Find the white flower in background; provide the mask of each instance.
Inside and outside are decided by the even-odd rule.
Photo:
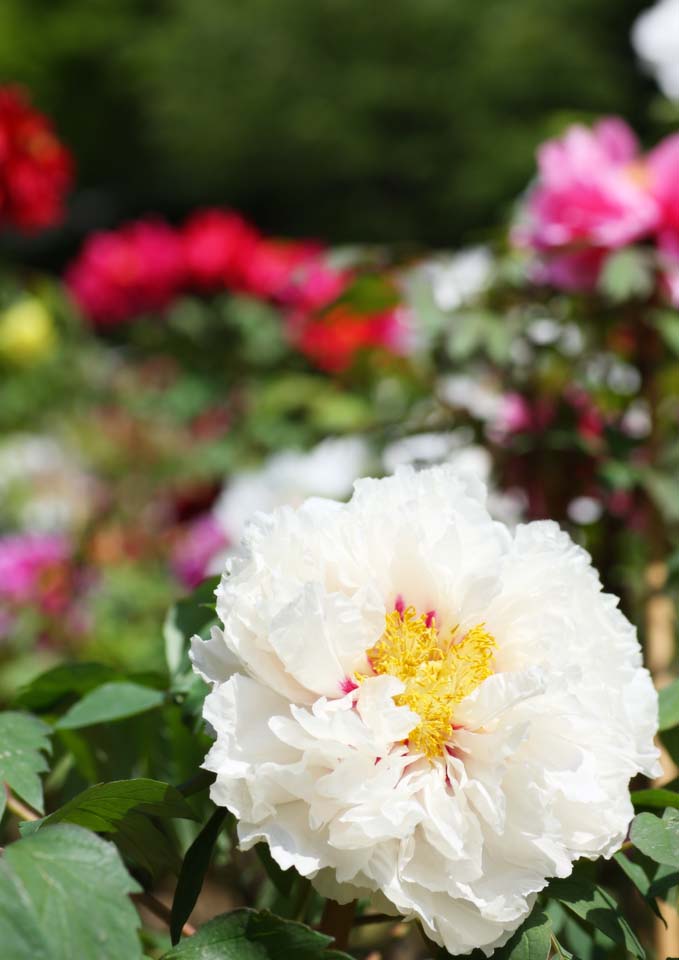
[[[430,278],[434,299],[438,307],[443,310],[455,310],[476,297],[485,289],[491,278],[494,260],[488,247],[479,246],[467,249],[448,257],[441,256],[424,263],[421,268]]]
[[[635,773],[657,774],[657,698],[642,660],[634,629],[602,587],[588,555],[551,521],[519,526],[514,534],[489,517],[480,482],[447,466],[418,472],[405,468],[385,480],[360,480],[348,505],[317,499],[258,518],[246,531],[246,555],[233,561],[216,594],[222,627],[207,641],[193,639],[194,669],[212,685],[203,713],[216,738],[204,765],[216,774],[211,799],[234,812],[243,849],[264,840],[282,869],[293,866],[324,894],[343,902],[374,891],[407,918],[419,917],[428,935],[455,955],[479,947],[489,956],[528,915],[550,876],[569,876],[574,859],[611,856],[624,840],[633,812],[627,785]]]
[[[467,474],[480,480],[487,487],[487,507],[492,517],[514,527],[521,519],[525,510],[525,495],[519,490],[500,491],[492,484],[492,457],[487,449],[471,442],[472,431],[465,427],[453,431],[421,433],[402,438],[386,446],[383,452],[383,464],[386,473],[394,473],[399,466],[411,466],[419,468],[447,463],[453,466],[459,474]]]
[[[96,483],[74,456],[67,452],[53,437],[36,434],[14,434],[5,439],[0,448],[0,501],[3,511],[10,510],[12,523],[22,530],[33,533],[66,533],[82,526],[89,519],[96,494]]]
[[[655,5],[641,14],[634,23],[632,31],[632,43],[638,55],[655,76],[658,85],[665,96],[669,99],[679,101],[679,0],[660,0]]]
[[[370,459],[368,444],[360,437],[327,438],[308,452],[288,450],[272,455],[261,468],[240,472],[229,482],[215,504],[214,514],[218,524],[231,543],[238,544],[242,538],[247,524],[258,512],[268,512],[282,505],[298,505],[311,495],[342,500],[350,495],[355,480],[367,471]]]

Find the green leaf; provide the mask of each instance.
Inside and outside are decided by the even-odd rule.
[[[664,731],[679,725],[679,678],[659,691],[659,730]]]
[[[41,674],[20,690],[14,702],[18,706],[31,710],[41,711],[52,707],[66,696],[73,695],[81,696],[106,682],[116,679],[119,675],[111,667],[96,663],[71,663],[59,665]]]
[[[44,754],[51,751],[49,736],[52,730],[38,718],[24,713],[10,711],[0,713],[0,818],[4,811],[7,796],[1,784],[6,783],[21,799],[39,811],[43,811],[43,789],[39,774],[49,769]]]
[[[228,813],[225,808],[217,808],[189,848],[184,858],[173,899],[170,931],[173,945],[180,940],[182,927],[190,915],[200,894],[205,876],[211,860],[215,844]]]
[[[36,823],[37,829],[60,822],[74,823],[98,833],[116,832],[121,821],[131,812],[168,818],[196,819],[196,815],[183,797],[174,787],[162,782],[144,778],[123,780],[97,784],[88,788],[54,812]]]
[[[36,925],[32,903],[23,885],[4,860],[0,859],[0,939],[3,949],[12,960],[51,960],[52,956],[48,942]]]
[[[632,823],[630,835],[633,844],[643,853],[657,863],[676,868],[679,863],[679,811],[672,809],[667,809],[662,819],[650,813],[642,813],[637,816]]]
[[[665,788],[658,788],[635,791],[630,795],[635,808],[644,807],[663,808],[675,808],[679,809],[679,793],[674,792]]]
[[[349,956],[341,952],[325,950],[333,939],[300,923],[281,919],[269,913],[243,909],[216,917],[198,930],[196,934],[184,940],[163,956],[162,960],[293,960],[352,960]]]
[[[673,310],[659,311],[654,314],[652,318],[654,325],[659,332],[665,344],[674,354],[679,356],[679,315]]]
[[[540,910],[534,912],[512,937],[506,945],[496,951],[493,955],[496,960],[545,960],[549,957],[551,945],[551,924],[548,917]]]
[[[136,869],[147,874],[151,881],[159,878],[171,872],[177,875],[181,867],[181,860],[175,848],[154,821],[141,814],[129,812],[120,823],[112,838],[126,862]]]
[[[623,853],[619,852],[614,855],[614,860],[643,897],[647,904],[653,911],[660,920],[667,926],[664,920],[654,897],[651,892],[651,880],[642,866],[636,863]]]
[[[164,702],[165,696],[163,692],[133,683],[119,682],[121,683],[107,683],[91,691],[69,709],[56,725],[56,729],[76,729],[106,722],[113,722],[148,711],[159,706]]]
[[[139,923],[138,915],[127,895],[140,889],[124,868],[115,847],[81,827],[69,824],[58,824],[8,846],[0,863],[0,941],[5,955],[15,960],[118,960],[141,960],[142,955],[137,930]]]
[[[619,906],[613,897],[603,888],[579,879],[569,878],[553,880],[549,887],[548,894],[558,900],[575,915],[600,931],[613,941],[622,945],[636,957],[645,958],[645,952],[629,924],[621,914]]]

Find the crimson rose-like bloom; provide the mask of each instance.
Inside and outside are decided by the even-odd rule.
[[[71,155],[55,136],[50,121],[43,115],[32,108],[22,91],[15,87],[0,87],[0,226],[7,225],[29,232],[53,226],[62,220],[65,194],[72,181],[73,165]]]
[[[130,319],[140,314],[164,308],[180,293],[185,281],[185,266],[181,239],[173,228],[159,220],[132,222],[116,230],[96,233],[89,237],[75,262],[68,268],[66,281],[74,298],[87,317],[96,325],[101,327],[112,326]]]

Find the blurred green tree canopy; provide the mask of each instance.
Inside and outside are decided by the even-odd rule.
[[[0,81],[17,80],[29,86],[38,105],[50,113],[78,159],[80,195],[73,206],[77,231],[154,209],[178,217],[195,204],[226,203],[243,210],[267,230],[344,241],[401,241],[452,246],[505,215],[508,204],[532,173],[535,144],[570,118],[617,111],[643,131],[653,87],[636,69],[628,38],[630,25],[647,0],[394,0],[381,4],[357,0],[4,0],[0,8]]]

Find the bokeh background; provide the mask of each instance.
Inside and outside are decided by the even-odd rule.
[[[200,715],[205,686],[191,671],[186,648],[192,632],[210,630],[213,577],[236,550],[251,514],[318,495],[345,500],[358,477],[448,461],[487,484],[492,514],[512,527],[525,520],[553,518],[590,552],[605,584],[635,623],[657,686],[676,691],[661,720],[665,786],[679,788],[677,601],[679,582],[679,0],[664,0],[647,46],[669,70],[660,86],[631,34],[649,0],[334,0],[4,0],[0,5],[0,706],[34,711],[52,722],[84,695],[126,679],[161,696],[135,714],[55,736],[53,772],[46,779],[46,810],[55,809],[93,782],[148,775],[174,784],[192,778],[208,746]],[[287,910],[254,855],[235,855],[223,837],[194,922],[243,902]],[[677,954],[676,910],[663,928],[606,864],[597,876],[616,892],[654,960]],[[176,863],[196,834],[180,824],[144,865],[122,850],[134,874],[169,903]],[[357,956],[414,960],[423,948],[402,924],[390,939],[366,931],[356,938]],[[560,940],[584,960],[619,960],[614,948],[557,913],[552,919]],[[146,954],[159,958],[170,941],[145,915]],[[541,144],[556,137],[554,183],[535,159]],[[677,906],[676,877],[659,894]]]
[[[0,78],[25,83],[38,106],[48,112],[78,160],[77,185],[64,235],[37,239],[21,249],[33,262],[53,263],[91,229],[152,211],[178,218],[197,205],[226,204],[242,211],[269,233],[322,238],[329,242],[377,242],[452,247],[479,237],[507,217],[513,201],[532,176],[535,146],[574,119],[590,120],[601,114],[622,114],[644,138],[654,137],[672,121],[652,78],[637,68],[629,31],[646,0],[516,0],[510,4],[500,0],[393,0],[388,9],[354,0],[251,0],[247,3],[202,0],[5,0],[0,11]]]

